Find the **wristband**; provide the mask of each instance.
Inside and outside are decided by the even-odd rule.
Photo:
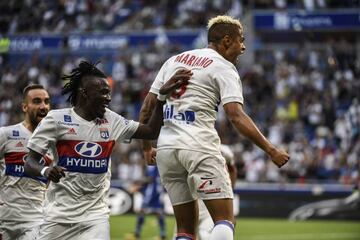
[[[167,95],[163,95],[159,93],[157,96],[157,99],[160,101],[164,102],[166,99]]]
[[[43,168],[42,169],[40,173],[41,175],[45,177],[45,175],[44,175],[46,170],[50,167],[47,166]]]

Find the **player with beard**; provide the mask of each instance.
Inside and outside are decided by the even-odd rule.
[[[8,239],[29,240],[34,239],[38,232],[40,224],[42,223],[42,209],[45,193],[47,179],[39,177],[30,177],[24,173],[24,160],[29,151],[26,147],[28,140],[39,123],[47,114],[50,108],[50,98],[48,92],[44,89],[42,85],[35,84],[24,87],[22,109],[25,115],[23,121],[17,124],[0,128],[0,239]],[[52,154],[44,152],[45,158],[40,157],[42,166],[48,166],[53,158]]]
[[[163,105],[167,95],[177,88],[187,83],[191,75],[190,70],[178,70],[160,90],[159,98],[156,102],[154,112],[148,124],[142,124],[126,119],[107,108],[112,98],[106,75],[94,65],[83,60],[69,75],[65,75],[63,79],[68,81],[63,88],[62,94],[70,94],[68,99],[73,107],[50,111],[36,130],[28,143],[29,153],[25,167],[25,171],[33,176],[44,176],[51,181],[46,195],[45,218],[45,223],[41,226],[39,240],[87,239],[110,240],[108,197],[111,173],[110,169],[111,161],[110,157],[114,144],[131,138],[150,139],[156,139],[163,123]],[[39,164],[40,157],[50,148],[57,150],[57,157],[54,161],[55,165],[51,167],[44,167]]]

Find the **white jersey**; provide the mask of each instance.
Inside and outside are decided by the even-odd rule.
[[[43,217],[43,213],[42,209],[46,188],[47,179],[40,177],[34,178],[27,176],[24,172],[24,161],[29,151],[26,147],[28,140],[32,133],[21,123],[0,128],[0,212],[0,220],[28,222],[28,221],[35,222],[41,221]],[[53,155],[49,152],[44,152],[45,156],[40,163],[47,166],[52,163]]]
[[[88,121],[82,118],[74,112],[73,108],[53,110],[44,118],[30,139],[27,147],[39,153],[44,153],[49,148],[56,148],[58,157],[55,161],[56,165],[66,168],[65,176],[57,183],[51,182],[48,189],[46,198],[45,221],[64,223],[73,223],[108,218],[109,213],[108,202],[108,195],[111,174],[110,169],[110,157],[115,142],[119,142],[132,137],[139,125],[139,123],[127,120],[121,116],[107,109],[103,119],[100,120]]]
[[[164,126],[162,127],[158,141],[158,149],[172,148],[173,149],[184,149],[209,153],[218,155],[220,152],[220,140],[214,126],[216,119],[218,105],[233,102],[243,103],[242,86],[239,75],[235,66],[224,58],[214,50],[208,48],[188,51],[172,57],[165,62],[159,72],[150,90],[153,94],[158,94],[161,87],[177,70],[185,68],[190,69],[193,73],[188,85],[183,87],[171,96],[164,107]]]

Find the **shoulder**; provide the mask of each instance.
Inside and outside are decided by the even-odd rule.
[[[14,136],[18,135],[21,128],[21,123],[16,124],[7,126],[0,127],[0,134],[7,135],[14,135]]]
[[[106,111],[103,118],[99,121],[102,121],[102,124],[115,123],[122,120],[125,120],[125,118],[121,115],[116,112],[111,110],[107,108],[106,107]]]
[[[104,119],[108,120],[119,118],[124,118],[121,115],[116,112],[111,110],[107,108],[106,107],[106,111],[104,115]]]
[[[69,115],[73,114],[71,112],[71,108],[62,108],[64,109],[60,109],[50,110],[47,115],[47,116],[58,117],[64,115]]]

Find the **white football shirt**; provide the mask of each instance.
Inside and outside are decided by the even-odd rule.
[[[165,62],[159,72],[150,90],[153,94],[158,94],[161,87],[177,70],[185,68],[190,69],[193,73],[188,85],[183,87],[169,98],[164,106],[164,126],[162,127],[158,141],[158,149],[172,148],[173,149],[184,149],[209,153],[218,155],[220,152],[220,140],[214,126],[216,119],[218,105],[233,102],[243,103],[242,86],[240,78],[236,68],[233,64],[225,59],[214,50],[208,48],[188,51],[172,57]]]
[[[32,133],[21,123],[0,128],[0,210],[0,219],[12,221],[41,221],[43,217],[43,213],[42,208],[45,195],[47,179],[40,177],[34,178],[27,176],[24,172],[24,164],[26,156],[29,151],[26,147],[28,140]],[[46,153],[45,157],[41,160],[41,164],[48,166],[52,163],[53,155],[51,152],[43,152]]]
[[[119,142],[132,137],[139,125],[139,123],[127,120],[118,114],[107,109],[103,119],[100,120],[88,121],[82,118],[74,112],[73,108],[53,110],[48,113],[29,140],[28,147],[29,148],[39,153],[43,153],[49,148],[55,148],[59,157],[55,159],[55,164],[66,168],[66,176],[61,179],[59,183],[50,182],[46,197],[45,219],[52,222],[67,223],[71,223],[87,221],[104,218],[108,218],[109,213],[108,202],[108,195],[111,174],[110,167],[111,164],[110,157],[115,142]]]

